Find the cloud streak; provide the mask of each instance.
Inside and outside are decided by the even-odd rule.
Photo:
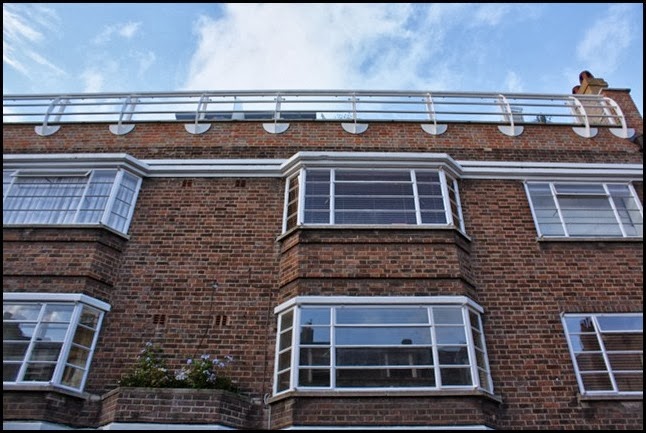
[[[203,16],[195,24],[196,49],[192,58],[184,88],[194,90],[216,89],[220,90],[247,89],[429,89],[439,90],[459,88],[474,75],[464,65],[465,59],[477,59],[481,54],[483,44],[476,44],[461,38],[465,21],[472,30],[493,29],[504,19],[526,19],[532,14],[516,12],[529,7],[524,5],[408,4],[335,4],[223,4],[223,14],[217,17]],[[447,51],[444,42],[448,37],[463,40],[461,50]]]
[[[47,45],[45,34],[56,34],[60,19],[53,10],[41,5],[31,5],[11,4],[3,3],[3,62],[22,74],[30,78],[34,77],[42,66],[48,74],[65,75],[65,71],[47,58],[41,53]]]

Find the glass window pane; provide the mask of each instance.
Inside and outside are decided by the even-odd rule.
[[[301,328],[300,341],[301,344],[330,344],[330,328],[326,326],[325,327],[319,326],[304,326]]]
[[[605,190],[601,184],[560,184],[556,183],[558,184],[554,184],[555,189],[558,194],[601,194],[606,195]]]
[[[17,377],[21,364],[7,363],[3,363],[3,381],[5,381],[12,382],[17,380]]]
[[[3,343],[3,360],[20,361],[24,359],[25,354],[28,347],[28,342],[14,342],[10,343],[5,341]]]
[[[423,365],[433,365],[433,357],[431,348],[409,348],[395,347],[393,348],[340,348],[336,350],[336,364],[339,366],[378,366]]]
[[[84,371],[80,369],[74,368],[67,365],[64,370],[63,375],[61,380],[62,384],[66,385],[70,387],[80,389],[84,375]]]
[[[607,368],[602,353],[581,353],[576,355],[577,363],[580,371],[603,371],[607,370]]]
[[[92,309],[84,306],[79,320],[79,323],[90,328],[95,329],[97,328],[99,320],[102,314],[97,310]]]
[[[42,307],[42,304],[37,303],[33,304],[17,304],[7,303],[3,305],[3,320],[37,321],[37,320]]]
[[[427,307],[397,308],[380,308],[344,307],[336,309],[336,319],[338,324],[398,324],[421,323],[429,323]]]
[[[643,334],[603,334],[602,338],[606,351],[631,350],[636,350],[643,351]]]
[[[278,373],[277,386],[277,392],[280,392],[289,389],[290,385],[290,380],[291,370],[288,370],[279,374]]]
[[[580,334],[576,335],[571,335],[570,338],[573,350],[576,352],[587,351],[599,351],[601,350],[598,339],[596,334]]]
[[[452,326],[445,326],[441,327],[436,327],[436,336],[438,344],[466,344],[466,337],[464,327]]]
[[[279,339],[279,350],[282,350],[292,345],[292,330],[290,329],[289,331],[283,332],[280,334]]]
[[[36,342],[31,352],[30,361],[51,361],[56,362],[58,359],[62,345],[61,343],[41,342]]]
[[[305,366],[330,366],[330,348],[300,348],[300,357],[299,364]]]
[[[612,384],[609,377],[607,373],[582,373],[581,376],[582,380],[585,390],[590,391],[613,391]]]
[[[336,381],[337,387],[358,387],[362,388],[375,387],[435,387],[435,377],[433,369],[419,368],[401,368],[397,369],[393,368],[385,369],[342,369],[340,368],[336,370]]]
[[[630,392],[643,392],[643,373],[615,373],[615,379],[619,391]]]
[[[433,312],[434,324],[463,324],[462,307],[434,307]]]
[[[47,322],[62,322],[69,323],[73,312],[75,307],[72,305],[68,305],[48,304],[45,309],[42,321]]]
[[[29,363],[23,379],[25,381],[43,381],[48,382],[51,380],[56,364],[54,363]]]
[[[601,315],[596,317],[601,331],[643,331],[643,316],[605,316]]]
[[[471,377],[471,373],[469,368],[441,368],[440,371],[442,386],[472,385]]]
[[[609,353],[608,356],[610,364],[612,370],[643,370],[643,353]]]
[[[336,343],[340,345],[389,345],[412,344],[431,344],[431,337],[429,327],[394,327],[390,328],[386,327],[354,328],[337,327],[336,330]]]
[[[283,313],[280,317],[280,330],[283,331],[293,326],[293,310]]]
[[[68,329],[68,324],[52,324],[42,323],[38,329],[38,339],[42,340],[63,342]]]
[[[302,308],[301,311],[300,321],[301,325],[305,324],[314,325],[328,325],[330,322],[330,308]]]
[[[73,340],[75,344],[89,348],[91,348],[95,333],[93,330],[86,328],[82,326],[78,326],[75,333]]]
[[[330,387],[330,373],[329,369],[309,369],[301,368],[299,371],[299,386],[306,387]]]
[[[437,350],[438,350],[439,363],[443,365],[469,365],[468,351],[466,347],[450,346],[439,346]]]
[[[573,316],[569,317],[565,317],[565,322],[569,333],[582,332],[595,332],[594,324],[592,320],[589,316]]]
[[[76,366],[80,367],[85,368],[89,357],[90,352],[86,349],[78,346],[73,346],[70,350],[67,362]]]
[[[423,224],[446,224],[446,215],[443,210],[440,212],[421,212],[421,219]]]
[[[285,369],[291,366],[291,353],[292,355],[291,349],[290,349],[280,354],[279,353],[278,366],[278,370],[280,371]]]

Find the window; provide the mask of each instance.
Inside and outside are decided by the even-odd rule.
[[[643,391],[643,314],[564,314],[563,322],[581,393],[587,395],[601,394],[642,395]]]
[[[540,237],[643,237],[643,212],[641,204],[632,186],[628,184],[594,183],[583,184],[565,183],[540,183],[528,182],[526,187],[537,228]]]
[[[57,225],[75,224],[104,225],[122,233],[127,233],[141,182],[140,178],[123,170],[98,170],[54,172],[41,172],[30,170],[3,171],[3,225],[32,224]]]
[[[3,301],[3,385],[13,384],[20,385],[52,385],[63,388],[79,391],[83,390],[104,313],[110,309],[109,305],[88,296],[72,294],[51,294],[5,293]]]
[[[301,297],[279,307],[276,363],[275,394],[292,389],[309,390],[372,390],[411,389],[444,390],[448,389],[467,390],[479,389],[493,393],[485,346],[479,307],[462,297],[436,298],[373,298],[353,297],[352,301],[319,297]]]
[[[285,229],[289,229],[298,225],[391,225],[396,224],[456,227],[464,231],[458,191],[457,181],[446,174],[443,170],[400,169],[322,169],[304,169],[287,180],[286,191]]]

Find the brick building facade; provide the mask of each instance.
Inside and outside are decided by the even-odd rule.
[[[589,109],[578,125],[522,120],[501,130],[496,122],[449,122],[446,131],[424,131],[416,121],[370,121],[365,131],[343,129],[338,121],[292,120],[285,132],[272,133],[253,120],[213,121],[204,133],[193,133],[176,121],[139,121],[125,134],[100,120],[65,124],[52,133],[50,124],[4,122],[3,266],[4,316],[3,417],[5,428],[205,428],[280,429],[284,428],[643,429],[643,182],[642,119],[627,90],[610,88],[584,73],[574,95],[599,94],[618,105],[619,120],[587,124],[597,113]],[[191,356],[234,357],[229,373],[239,391],[120,387],[119,380],[132,369],[147,341],[160,348],[170,369],[180,369]]]

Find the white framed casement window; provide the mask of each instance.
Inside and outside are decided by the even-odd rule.
[[[482,309],[476,304],[464,297],[306,297],[295,298],[276,308],[278,316],[278,333],[275,364],[274,394],[295,390],[307,391],[324,390],[344,391],[441,390],[465,391],[480,390],[493,394],[493,388],[488,362],[481,317]]]
[[[285,197],[285,230],[301,225],[350,226],[377,226],[410,225],[437,227],[455,227],[464,232],[464,227],[457,180],[450,176],[443,169],[353,168],[304,168],[287,179]]]
[[[525,186],[539,237],[546,238],[555,237],[590,237],[594,238],[607,237],[643,238],[643,208],[632,185],[623,183],[577,183],[555,182],[526,182]]]
[[[3,386],[25,387],[52,386],[79,392],[83,390],[105,312],[110,311],[110,305],[88,296],[80,294],[8,293],[3,293]]]
[[[3,225],[104,225],[126,235],[130,223],[141,183],[141,178],[127,171],[120,169],[94,169],[90,170],[25,170],[3,171]]]
[[[580,314],[563,314],[562,319],[581,394],[590,396],[599,395],[608,395],[643,396],[643,313],[611,314],[607,313],[593,314]]]

